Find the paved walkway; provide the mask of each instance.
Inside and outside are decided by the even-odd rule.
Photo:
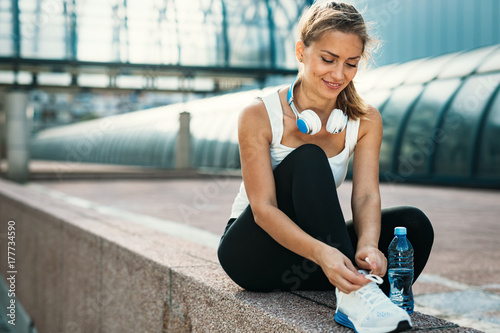
[[[417,310],[452,321],[463,326],[471,327],[488,332],[500,332],[500,243],[497,239],[500,235],[500,191],[422,186],[401,183],[397,184],[381,184],[382,206],[411,205],[421,208],[432,220],[435,231],[435,244],[428,265],[414,288]],[[141,223],[146,223],[151,226],[180,233],[181,237],[195,237],[205,244],[215,246],[226,224],[233,199],[238,190],[241,179],[236,177],[224,175],[180,179],[170,178],[115,180],[62,180],[30,182],[27,186],[70,202]],[[339,196],[346,219],[350,219],[350,198],[351,182],[347,181],[339,188]],[[184,228],[175,228],[180,223]]]

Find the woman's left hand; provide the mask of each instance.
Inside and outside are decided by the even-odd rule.
[[[370,271],[374,274],[382,277],[386,274],[387,268],[387,260],[383,253],[379,249],[375,247],[369,246],[365,246],[358,249],[355,257],[356,263],[359,268],[364,269]],[[365,261],[367,257],[369,260],[369,262]]]

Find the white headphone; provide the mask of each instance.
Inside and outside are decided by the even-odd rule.
[[[299,113],[293,102],[293,94],[294,86],[298,78],[295,78],[290,87],[287,94],[287,101],[295,115],[297,120],[296,121],[298,129],[303,133],[313,135],[319,132],[322,126],[320,118],[313,110],[308,109]],[[344,131],[347,126],[348,121],[348,117],[341,109],[333,109],[326,124],[326,129],[329,133],[336,134]]]

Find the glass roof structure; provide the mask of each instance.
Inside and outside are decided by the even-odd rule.
[[[0,0],[0,56],[20,58],[55,59],[68,59],[80,61],[114,62],[152,64],[164,64],[295,68],[296,63],[293,55],[294,31],[299,15],[315,0],[152,0],[148,1],[134,0]],[[500,32],[497,22],[500,14],[500,3],[495,0],[472,1],[468,0],[409,0],[405,1],[383,0],[355,0],[354,5],[362,11],[367,22],[372,23],[372,32],[384,41],[386,51],[377,57],[380,65],[500,43]]]
[[[380,172],[381,180],[390,181],[406,180],[480,186],[500,186],[500,162],[498,134],[500,130],[498,119],[500,115],[500,44],[464,52],[454,53],[392,66],[386,69],[383,74],[384,80],[376,81],[377,70],[366,73],[360,80],[363,96],[380,110],[384,125],[384,133],[380,159]],[[400,67],[404,69],[405,77],[402,81]]]
[[[22,88],[57,91],[132,92],[140,90],[153,92],[211,94],[252,86],[260,88],[278,82],[275,78],[294,74],[298,65],[293,52],[297,35],[297,23],[305,8],[313,3],[327,0],[148,0],[0,0],[0,89]],[[471,1],[467,0],[343,0],[354,5],[362,12],[371,34],[382,41],[383,51],[374,55],[375,62],[380,66],[500,43],[500,27],[497,23],[500,12],[500,2],[496,0]],[[449,66],[450,73],[440,73],[441,78],[459,73]],[[427,82],[427,78],[415,74],[413,80]],[[433,66],[437,68],[447,59],[441,58]],[[405,77],[402,67],[399,80]]]
[[[384,132],[380,158],[380,180],[387,182],[410,181],[414,182],[500,188],[500,57],[500,44],[493,46],[381,67],[361,73],[356,79],[360,94],[371,104],[379,109],[383,118]],[[180,111],[191,112],[191,160],[194,167],[202,168],[240,168],[237,138],[237,118],[239,111],[255,97],[264,95],[278,87],[274,86],[261,90],[254,90],[230,94],[95,120],[39,132],[32,140],[32,157],[36,159],[57,160],[58,166],[64,169],[64,162],[87,162],[138,165],[165,168],[175,168],[175,143],[179,127],[178,120]]]
[[[292,53],[283,51],[293,49],[294,39],[290,37],[304,8],[311,4],[312,0],[285,1],[275,0],[189,0],[154,0],[150,1],[132,0],[17,0],[0,0],[0,55],[18,58],[67,59],[82,61],[210,66],[235,66],[295,68],[296,63]]]

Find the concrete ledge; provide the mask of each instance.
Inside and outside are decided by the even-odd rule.
[[[353,332],[334,322],[335,297],[332,292],[257,293],[244,291],[233,283],[225,274],[218,263],[215,250],[122,220],[98,214],[94,211],[73,206],[24,187],[0,179],[0,219],[1,223],[0,274],[5,275],[7,271],[6,225],[9,220],[16,221],[16,295],[34,321],[39,332],[263,332]],[[441,332],[479,332],[415,312],[413,319],[417,330]]]

